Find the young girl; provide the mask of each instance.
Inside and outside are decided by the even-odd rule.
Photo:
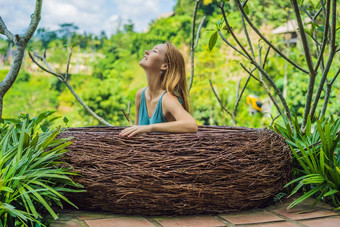
[[[143,59],[138,63],[144,70],[146,74],[148,86],[137,91],[135,102],[136,110],[135,125],[127,128],[121,131],[120,136],[124,136],[131,137],[139,133],[146,132],[151,132],[155,131],[160,132],[197,132],[198,128],[196,121],[189,113],[189,105],[187,95],[187,90],[185,74],[185,66],[182,54],[171,44],[160,44],[156,46],[151,50],[146,50]]]

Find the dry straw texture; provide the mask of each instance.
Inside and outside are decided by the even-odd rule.
[[[71,194],[71,201],[75,202],[80,208],[100,210],[126,214],[161,215],[177,215],[230,212],[265,206],[282,188],[284,184],[288,181],[291,170],[290,163],[290,150],[283,137],[270,130],[229,127],[205,126],[200,126],[198,133],[175,134],[159,133],[142,134],[131,138],[121,138],[118,134],[124,127],[99,127],[69,128],[60,136],[65,137],[74,136],[73,142],[64,158],[81,176],[74,177],[75,181],[84,185],[88,192]]]

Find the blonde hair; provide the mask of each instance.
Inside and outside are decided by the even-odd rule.
[[[190,112],[190,108],[188,98],[188,94],[186,78],[185,64],[183,56],[180,52],[175,46],[170,43],[166,43],[167,49],[165,56],[165,60],[168,65],[167,69],[163,76],[161,85],[163,89],[170,93],[170,94],[178,96],[182,99],[183,103],[183,107],[186,111]]]

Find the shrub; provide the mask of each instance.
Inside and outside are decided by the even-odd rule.
[[[12,119],[11,123],[6,122],[1,126],[0,147],[0,226],[32,226],[36,223],[43,225],[42,221],[45,217],[41,214],[46,211],[55,219],[59,218],[53,210],[51,206],[55,204],[62,207],[62,201],[77,207],[62,194],[65,192],[79,192],[79,190],[73,188],[82,186],[70,180],[69,175],[75,175],[67,169],[57,160],[68,150],[64,149],[71,144],[70,138],[55,139],[60,132],[60,126],[55,129],[45,128],[45,132],[37,133],[39,127],[43,121],[45,113],[33,119],[26,118],[21,122]],[[22,128],[17,128],[20,124]]]
[[[328,119],[323,117],[317,121],[313,129],[310,117],[307,118],[306,131],[302,133],[296,117],[293,121],[295,131],[291,130],[287,121],[285,126],[275,125],[274,130],[282,134],[291,148],[293,155],[293,164],[294,170],[293,174],[296,179],[293,180],[284,187],[295,185],[295,186],[290,195],[294,194],[300,190],[304,191],[303,195],[291,203],[288,208],[291,208],[304,200],[312,196],[316,197],[315,201],[312,205],[312,207],[322,200],[336,207],[336,211],[340,209],[340,146],[340,118],[336,119],[332,117]]]

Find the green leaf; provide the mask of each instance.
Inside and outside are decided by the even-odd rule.
[[[217,31],[213,33],[210,38],[209,43],[209,50],[211,51],[214,47],[216,44],[217,39],[218,35]]]
[[[289,209],[290,209],[296,205],[302,202],[306,199],[318,192],[321,191],[322,187],[322,185],[320,185],[309,191],[294,201],[286,208]]]
[[[36,184],[43,187],[47,189],[52,193],[53,193],[60,198],[63,199],[63,200],[76,208],[78,208],[77,206],[70,201],[64,196],[57,191],[51,187],[45,184],[38,181],[32,181],[33,184]]]
[[[68,118],[66,117],[64,117],[63,120],[66,124],[69,122]]]
[[[245,14],[249,15],[247,14],[249,14],[249,8],[247,4],[243,7]]]
[[[311,31],[306,28],[304,28],[305,33],[308,34],[311,38],[312,36],[312,35]]]
[[[319,176],[309,177],[307,178],[302,180],[301,182],[304,184],[320,184],[324,182],[325,182],[324,176],[323,178],[321,175],[317,175]]]
[[[320,169],[322,174],[324,175],[325,173],[324,169],[325,171],[324,164],[325,164],[324,159],[324,153],[322,147],[320,150]]]
[[[35,206],[34,206],[32,201],[30,197],[28,195],[28,191],[27,193],[23,186],[18,189],[20,192],[21,197],[22,195],[23,201],[26,203],[24,204],[28,204],[28,205],[30,209],[30,210],[34,216],[36,218],[41,217],[36,210]],[[26,211],[29,212],[29,210]]]
[[[40,127],[43,132],[46,132],[48,129],[48,127],[44,125],[41,125]]]
[[[297,1],[298,5],[302,6],[304,4],[304,0],[299,0]]]
[[[31,191],[39,202],[48,210],[52,217],[56,220],[58,217],[51,207],[50,207],[44,198],[35,190],[31,187],[27,185],[26,184],[26,188]]]
[[[338,193],[340,192],[336,189],[334,189],[324,194],[324,198],[325,197],[336,194],[337,193]]]
[[[284,186],[284,188],[287,187],[292,184],[298,181],[302,181],[300,180],[307,178],[309,176],[314,175],[318,175],[316,174],[313,174],[309,175],[305,175],[295,179],[291,181]]]
[[[312,6],[312,7],[315,11],[315,5],[313,1],[311,0],[309,0],[309,2]]]
[[[26,123],[26,119],[23,123],[20,135],[18,147],[18,152],[17,154],[18,162],[21,158],[22,152],[24,144],[25,131],[26,127],[25,129]]]

